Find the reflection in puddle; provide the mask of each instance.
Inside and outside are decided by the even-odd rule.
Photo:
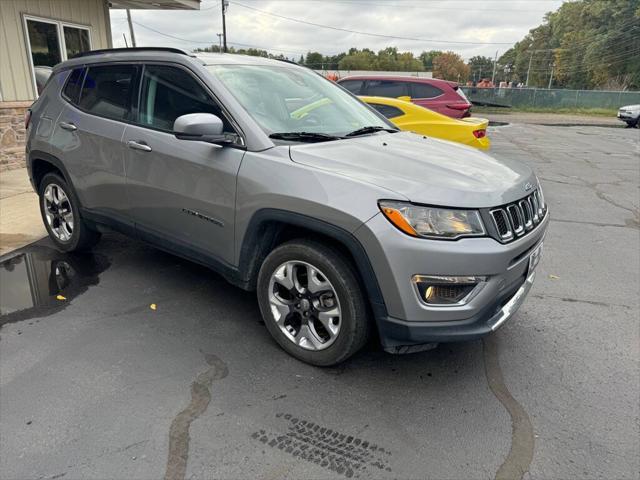
[[[105,256],[87,253],[65,254],[51,248],[40,246],[30,246],[15,253],[0,264],[0,325],[29,318],[51,314],[64,308],[70,300],[82,293],[91,285],[96,285],[99,280],[98,275],[110,265]],[[57,295],[62,295],[66,300],[58,300]]]

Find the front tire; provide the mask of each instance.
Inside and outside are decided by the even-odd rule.
[[[365,300],[355,270],[347,258],[337,249],[309,240],[296,240],[282,244],[271,252],[264,261],[259,272],[257,290],[259,305],[267,329],[283,349],[300,360],[316,366],[331,366],[342,362],[358,351],[366,343],[370,329]]]
[[[75,193],[61,176],[55,173],[49,173],[44,176],[39,185],[40,209],[44,224],[51,239],[60,250],[69,252],[89,249],[99,241],[101,234],[90,228],[81,218],[79,208],[79,202]]]

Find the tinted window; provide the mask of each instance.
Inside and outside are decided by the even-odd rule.
[[[369,80],[367,88],[367,94],[373,96],[391,97],[410,96],[408,86],[406,82],[383,80]]]
[[[443,91],[439,88],[427,83],[416,83],[411,84],[412,95],[411,93],[412,98],[433,98],[442,95]]]
[[[368,104],[375,109],[387,118],[391,119],[405,114],[403,111],[395,107],[381,104],[376,104],[370,103],[372,104]]]
[[[174,121],[180,116],[192,113],[209,113],[219,116],[225,123],[225,131],[233,131],[225,120],[220,108],[193,76],[187,72],[179,68],[167,66],[150,65],[145,67],[142,80],[139,123],[148,126],[172,132]]]
[[[362,80],[346,80],[348,81],[343,81],[339,83],[339,85],[356,95],[361,93],[363,82]]]
[[[77,104],[80,91],[82,84],[84,73],[84,68],[80,68],[72,71],[68,78],[68,79],[63,91],[63,96],[72,103]]]
[[[131,65],[109,65],[89,68],[83,85],[79,105],[80,107],[94,114],[118,120],[128,119],[130,114],[130,107],[135,89],[136,67]]]

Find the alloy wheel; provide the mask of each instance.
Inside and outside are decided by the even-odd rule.
[[[281,264],[270,277],[269,286],[269,300],[272,317],[276,324],[288,339],[298,346],[307,350],[322,350],[328,348],[336,339],[339,333],[341,325],[341,310],[339,300],[335,288],[324,274],[316,267],[306,262],[293,260]]]
[[[71,240],[73,234],[74,224],[74,217],[73,212],[69,198],[65,191],[58,185],[54,183],[50,183],[45,187],[43,198],[44,211],[47,223],[53,235],[59,240],[63,242],[67,242]]]

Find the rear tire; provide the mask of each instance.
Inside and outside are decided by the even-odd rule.
[[[339,250],[311,240],[295,240],[283,244],[274,249],[263,262],[258,276],[257,293],[260,309],[268,330],[283,349],[299,360],[317,366],[331,366],[341,363],[362,348],[369,337],[370,329],[365,299],[355,271],[350,262]]]
[[[46,173],[39,185],[40,209],[44,224],[50,238],[59,249],[66,252],[85,250],[89,249],[99,241],[101,234],[91,228],[80,216],[80,204],[74,191],[61,176],[56,173]]]

